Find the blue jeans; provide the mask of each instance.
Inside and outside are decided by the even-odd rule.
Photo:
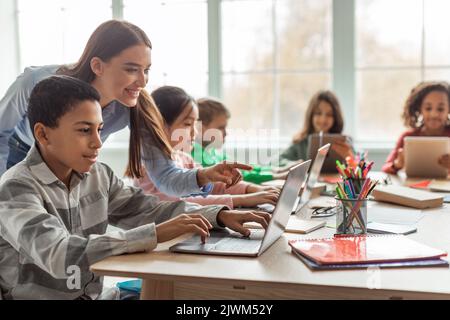
[[[140,298],[140,293],[136,293],[138,292],[128,290],[120,289],[120,300],[139,300]]]
[[[7,170],[21,161],[25,158],[28,152],[31,147],[25,143],[20,139],[16,133],[14,133],[9,139],[8,143],[9,149],[9,153],[7,161]]]

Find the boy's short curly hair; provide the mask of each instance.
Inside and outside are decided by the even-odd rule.
[[[27,114],[32,132],[35,124],[39,122],[50,128],[56,128],[58,125],[58,120],[65,114],[70,111],[80,102],[88,100],[91,101],[100,101],[100,96],[96,89],[89,84],[81,80],[67,76],[60,75],[47,78],[39,82],[33,89],[30,96]]]
[[[450,102],[450,86],[448,82],[442,81],[428,81],[426,82],[422,82],[413,88],[405,103],[402,116],[405,125],[412,128],[416,128],[420,126],[419,119],[421,106],[424,99],[429,93],[436,91],[445,93],[447,96],[449,104]]]

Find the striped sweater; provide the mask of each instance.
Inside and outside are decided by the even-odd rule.
[[[153,250],[157,244],[155,225],[183,213],[199,213],[204,215],[214,227],[219,227],[216,221],[217,214],[226,206],[210,206],[204,207],[182,201],[162,202],[155,196],[144,194],[141,189],[124,185],[105,164],[96,163],[87,174],[72,174],[70,190],[56,177],[43,160],[37,148],[33,146],[25,160],[10,169],[0,179],[0,291],[4,299],[86,299],[118,298],[117,290],[102,292],[102,278],[95,275],[89,270],[90,265],[107,257],[121,254]],[[109,223],[124,230],[105,233]]]

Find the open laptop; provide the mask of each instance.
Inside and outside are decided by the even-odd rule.
[[[310,199],[312,194],[312,191],[317,182],[323,165],[331,146],[332,145],[328,143],[322,147],[317,150],[317,154],[314,161],[309,173],[307,180],[304,185],[301,189],[301,196],[298,197],[292,209],[292,214],[299,212],[303,207]],[[256,209],[272,213],[275,207],[274,205],[270,204],[261,204],[256,207]]]
[[[314,162],[318,149],[327,144],[332,144],[336,142],[345,142],[350,143],[349,137],[339,134],[316,133],[308,135],[308,144],[307,155],[308,159],[312,159]],[[321,170],[322,173],[337,173],[336,164],[336,160],[343,162],[345,159],[336,152],[331,150],[325,160]]]
[[[405,170],[407,177],[443,178],[447,178],[448,173],[448,169],[442,166],[438,162],[438,160],[442,155],[450,153],[450,138],[446,137],[404,137],[404,144]]]
[[[205,244],[201,243],[200,236],[196,235],[191,238],[170,247],[170,251],[175,252],[217,255],[250,256],[259,256],[279,238],[284,232],[290,216],[291,212],[300,190],[306,179],[311,160],[308,160],[290,169],[285,183],[281,191],[280,196],[267,229],[251,230],[250,237],[245,237],[238,233],[228,229],[216,230],[210,231],[210,236]]]
[[[314,161],[310,171],[306,182],[302,192],[300,196],[298,197],[296,202],[293,208],[293,213],[297,213],[307,204],[311,197],[313,189],[317,182],[324,163],[331,146],[331,144],[329,143],[322,147],[317,150],[317,154]]]

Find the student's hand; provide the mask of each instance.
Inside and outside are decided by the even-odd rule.
[[[450,170],[450,154],[445,154],[440,157],[438,161],[440,165]]]
[[[250,184],[247,188],[246,191],[247,194],[259,192],[263,191],[276,192],[280,193],[280,188],[273,186],[266,186],[254,184]]]
[[[287,164],[285,166],[274,169],[274,173],[284,173],[288,171],[293,167],[304,162],[303,158],[298,160],[294,161],[291,161]]]
[[[233,195],[233,203],[235,207],[254,207],[260,204],[269,203],[275,205],[278,200],[279,196],[279,191],[263,191],[261,192],[254,193],[239,195]]]
[[[212,229],[212,226],[208,220],[203,216],[199,214],[182,214],[178,216],[162,223],[156,225],[156,229],[157,243],[166,242],[186,233],[195,233],[201,236],[202,243],[205,243],[206,236],[209,236],[209,229]]]
[[[403,148],[399,148],[396,159],[394,160],[393,164],[395,169],[398,170],[402,169],[404,166],[404,150]]]
[[[248,165],[237,163],[228,163],[224,162],[213,166],[208,168],[200,169],[197,172],[197,177],[199,186],[203,186],[210,182],[223,182],[229,187],[235,184],[242,180],[242,175],[238,169],[247,170],[252,170],[252,167]]]
[[[273,179],[276,180],[286,180],[288,175],[289,171],[288,171],[281,173],[273,174]]]
[[[247,222],[255,222],[260,224],[266,230],[271,217],[268,213],[257,211],[240,211],[226,210],[222,210],[217,217],[217,222],[220,224],[240,233],[245,236],[250,236],[250,230],[242,225]]]
[[[342,141],[337,141],[332,143],[331,149],[337,153],[338,155],[344,159],[348,156],[352,157],[353,158],[354,157],[352,149],[349,143]]]

